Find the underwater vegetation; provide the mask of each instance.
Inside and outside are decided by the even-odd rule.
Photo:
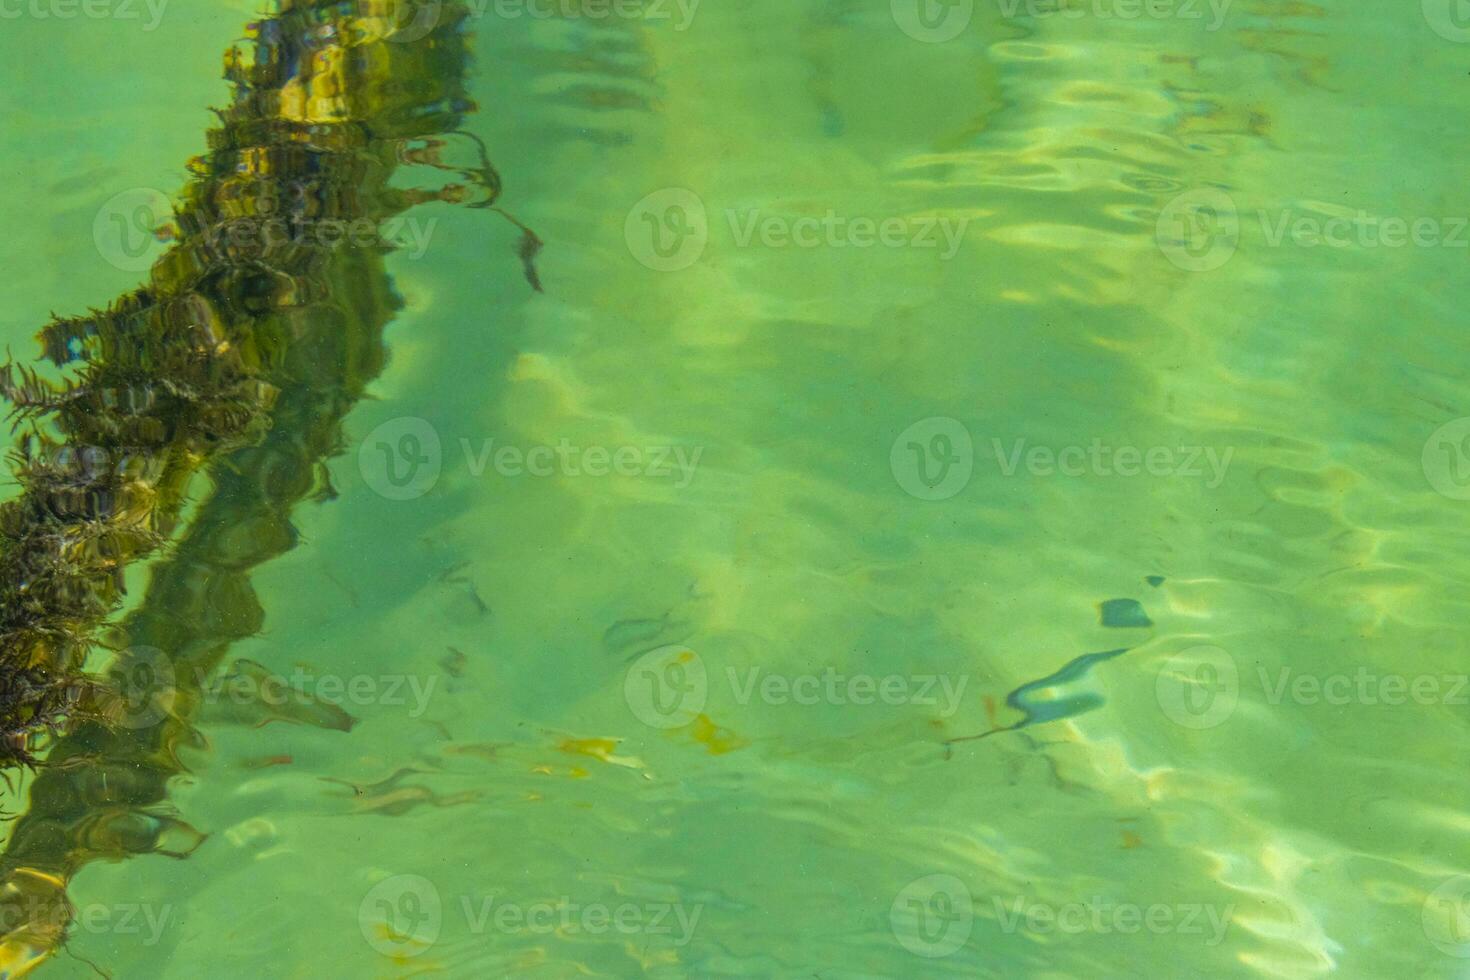
[[[219,669],[231,643],[258,632],[264,615],[249,580],[252,569],[295,546],[291,510],[303,500],[333,496],[323,462],[342,448],[341,422],[385,364],[382,330],[400,306],[384,264],[392,244],[330,244],[310,230],[324,222],[379,222],[427,200],[492,208],[500,183],[478,140],[457,130],[466,112],[464,10],[455,2],[413,6],[380,0],[351,3],[287,0],[250,29],[249,52],[227,51],[224,71],[234,90],[175,207],[171,248],[155,263],[147,283],[103,309],[51,322],[39,334],[45,358],[70,376],[58,382],[29,367],[6,365],[0,379],[22,433],[12,456],[21,493],[0,509],[0,768],[35,768],[28,807],[16,820],[0,864],[0,976],[19,977],[63,946],[71,918],[66,882],[89,861],[148,853],[184,857],[204,839],[167,802],[167,780],[184,770],[176,750],[202,741],[192,724],[206,678]],[[152,556],[146,593],[121,623],[107,622],[123,599],[125,569]],[[407,166],[442,176],[433,189],[393,188],[389,179]],[[87,671],[87,659],[97,645],[118,652],[105,673]],[[532,287],[537,240],[527,231],[520,250]],[[190,503],[191,481],[203,474],[208,490]]]

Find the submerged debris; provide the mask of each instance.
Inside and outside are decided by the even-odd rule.
[[[1016,731],[1029,726],[1073,716],[1092,710],[1103,704],[1102,695],[1089,691],[1068,691],[1067,686],[1087,675],[1096,664],[1109,660],[1128,652],[1129,647],[1086,654],[1073,659],[1053,674],[1022,685],[1011,692],[1006,699],[1008,706],[1023,713],[1023,719],[1012,725],[994,728],[979,734],[948,739],[945,743],[947,757],[954,744],[983,739],[1003,732]],[[1052,696],[1045,699],[1034,697],[1044,691],[1052,692]]]

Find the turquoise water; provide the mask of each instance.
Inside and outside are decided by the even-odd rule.
[[[207,838],[185,861],[153,855],[87,866],[69,887],[80,917],[69,947],[38,974],[185,977],[992,976],[1453,977],[1470,975],[1466,645],[1467,361],[1463,336],[1470,193],[1457,119],[1470,65],[1470,33],[1450,3],[1012,4],[806,1],[633,5],[600,19],[585,5],[472,7],[474,132],[504,178],[501,205],[544,241],[529,282],[515,225],[485,211],[431,204],[408,211],[388,267],[405,305],[385,331],[391,359],[346,419],[342,451],[327,463],[337,500],[296,508],[300,545],[253,573],[265,626],[229,653],[316,687],[358,721],[344,732],[319,705],[267,726],[258,704],[208,704],[168,802]],[[5,87],[3,338],[23,361],[47,315],[102,305],[147,274],[109,230],[120,193],[177,191],[225,92],[218,57],[258,12],[251,4],[173,1],[158,18],[19,16],[0,23]]]

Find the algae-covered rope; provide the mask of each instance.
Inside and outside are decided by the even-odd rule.
[[[182,854],[200,839],[166,805],[167,780],[182,770],[176,749],[191,740],[202,678],[215,668],[231,642],[257,632],[263,615],[247,577],[252,568],[295,545],[290,509],[321,488],[322,463],[341,447],[340,422],[384,363],[381,332],[399,305],[385,270],[386,245],[326,244],[308,231],[325,221],[375,223],[429,198],[489,207],[500,186],[487,161],[451,160],[446,140],[473,107],[463,88],[467,57],[461,5],[440,0],[301,1],[252,26],[252,60],[232,49],[225,68],[236,89],[177,209],[174,245],[155,265],[148,285],[101,312],[48,325],[41,338],[50,360],[81,369],[64,385],[12,366],[2,379],[25,425],[49,420],[49,434],[26,436],[16,454],[22,494],[0,509],[0,640],[0,765],[27,762],[49,749],[0,863],[0,973],[18,977],[62,945],[70,918],[66,882],[90,860],[148,852]],[[163,547],[142,604],[114,633],[123,652],[104,678],[83,673],[82,664],[120,600],[122,569]],[[151,691],[141,713],[127,681],[133,650],[163,650],[170,683]],[[436,192],[393,190],[388,178],[403,165],[435,166],[456,179]],[[176,535],[188,481],[207,469],[213,489]],[[528,265],[537,243],[528,235],[521,254]]]

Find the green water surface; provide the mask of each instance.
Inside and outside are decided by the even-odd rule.
[[[903,0],[652,0],[595,18],[592,4],[495,5],[471,19],[479,112],[469,118],[506,182],[502,203],[545,241],[533,292],[516,257],[517,228],[485,212],[428,205],[411,213],[425,239],[389,260],[406,307],[387,331],[392,361],[347,422],[348,447],[330,465],[339,500],[297,510],[302,546],[255,574],[267,627],[231,655],[347,685],[353,731],[209,719],[171,800],[210,839],[186,861],[151,857],[89,867],[75,882],[75,952],[119,977],[1316,977],[1470,977],[1467,583],[1470,579],[1470,396],[1466,396],[1470,170],[1461,120],[1470,83],[1470,29],[1448,2],[1063,3]],[[133,188],[177,189],[224,92],[218,57],[258,10],[243,0],[173,0],[160,17],[0,19],[4,341],[24,358],[47,315],[102,304],[142,279],[93,235],[107,201]],[[65,953],[40,975],[95,976]]]

